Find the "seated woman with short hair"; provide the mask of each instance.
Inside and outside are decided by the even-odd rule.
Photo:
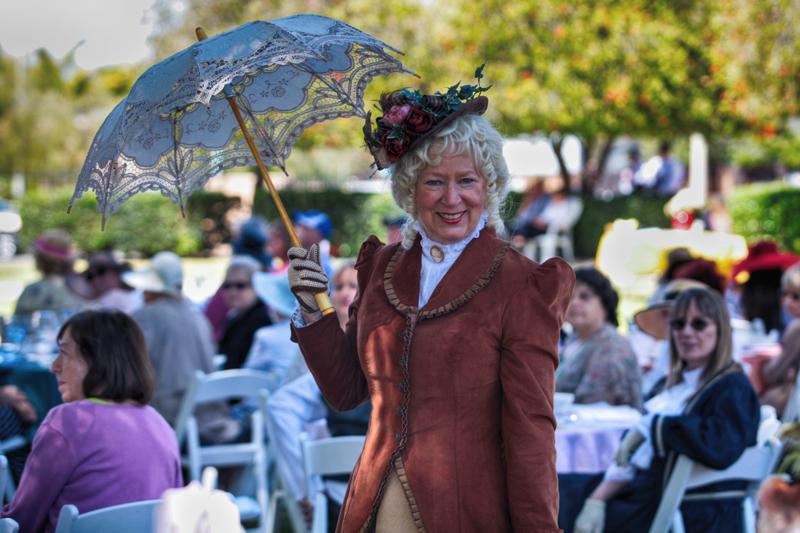
[[[711,468],[724,469],[733,464],[746,448],[755,444],[760,420],[760,405],[755,392],[740,366],[732,360],[732,336],[727,306],[719,294],[706,288],[691,288],[679,294],[670,312],[670,364],[666,389],[645,403],[646,414],[622,439],[614,461],[605,474],[598,475],[583,488],[583,497],[560,476],[562,511],[559,524],[568,532],[572,530],[572,511],[589,494],[575,523],[575,531],[579,533],[610,531],[621,533],[647,531],[658,507],[664,486],[678,455],[684,455]],[[727,481],[689,491],[698,495],[681,506],[687,532],[705,533],[742,531],[741,492],[745,482]]]
[[[147,404],[153,392],[153,377],[143,334],[134,320],[120,311],[92,310],[77,314],[64,323],[58,335],[59,352],[50,369],[56,376],[64,404],[51,409],[38,430],[14,500],[3,509],[0,516],[14,518],[20,525],[21,531],[54,531],[61,507],[66,504],[75,504],[81,513],[123,503],[160,498],[166,489],[183,486],[179,453],[174,433],[161,416]]]
[[[642,395],[640,371],[637,358],[628,340],[619,334],[617,312],[619,298],[609,279],[594,267],[583,267],[575,269],[576,283],[566,313],[566,321],[572,325],[573,332],[566,340],[560,354],[561,362],[556,374],[556,391],[574,394],[575,403],[583,404],[603,402],[613,405],[627,405],[641,410]]]

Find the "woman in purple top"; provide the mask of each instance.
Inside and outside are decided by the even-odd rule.
[[[37,432],[14,500],[3,509],[0,516],[14,518],[20,525],[21,532],[54,532],[61,506],[75,504],[81,513],[123,503],[160,498],[166,489],[182,486],[179,452],[173,431],[159,414],[147,404],[153,392],[153,376],[143,335],[136,322],[122,312],[107,310],[93,310],[76,314],[63,325],[58,335],[59,353],[52,365],[64,403],[50,411]]]

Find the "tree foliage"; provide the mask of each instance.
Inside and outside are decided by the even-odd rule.
[[[0,159],[0,178],[7,184],[12,175],[20,173],[27,177],[28,185],[33,188],[43,181],[61,183],[75,178],[80,168],[92,137],[112,106],[127,93],[139,72],[136,67],[109,67],[90,72],[78,69],[75,65],[72,53],[58,60],[41,48],[25,60],[16,60],[0,52]]]
[[[603,147],[619,134],[669,139],[697,131],[706,134],[712,147],[733,146],[728,139],[747,138],[770,157],[792,157],[798,138],[787,131],[786,120],[800,112],[800,2],[794,0],[615,0],[604,2],[585,0],[489,0],[468,3],[464,0],[293,0],[186,0],[180,12],[172,0],[156,1],[157,26],[151,42],[161,59],[195,42],[194,27],[202,24],[210,35],[254,19],[270,19],[301,12],[314,12],[344,20],[405,52],[403,62],[421,78],[400,75],[374,80],[367,92],[368,107],[383,91],[405,86],[429,92],[444,89],[459,80],[469,84],[476,65],[486,62],[486,84],[491,84],[489,116],[505,135],[539,132],[550,135],[556,145],[567,134],[576,134],[590,153],[603,154]],[[26,175],[29,183],[75,179],[94,133],[115,103],[124,96],[145,65],[84,71],[76,67],[71,55],[58,59],[41,50],[21,61],[0,52],[0,183],[18,171]],[[362,146],[360,120],[351,118],[313,125],[298,142],[297,151],[314,147],[337,149]]]

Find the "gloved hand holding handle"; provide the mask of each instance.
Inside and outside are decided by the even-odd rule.
[[[289,285],[304,313],[315,314],[320,311],[315,295],[319,293],[327,294],[328,288],[328,279],[321,264],[318,244],[312,244],[308,250],[298,247],[293,247],[288,250],[288,256],[290,263],[288,274]]]

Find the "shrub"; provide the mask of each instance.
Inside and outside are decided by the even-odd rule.
[[[605,230],[606,225],[617,219],[635,219],[639,221],[639,227],[657,227],[666,228],[670,227],[670,219],[664,214],[663,209],[666,199],[644,194],[635,195],[604,200],[588,196],[583,197],[583,211],[581,216],[573,229],[575,253],[577,257],[594,258],[600,238]]]
[[[338,255],[347,257],[356,255],[363,241],[371,234],[377,235],[381,240],[385,240],[385,230],[382,223],[383,217],[400,212],[388,193],[375,194],[347,192],[332,188],[315,191],[287,190],[281,191],[281,198],[290,216],[296,210],[306,211],[312,209],[323,211],[329,215],[333,224],[333,235],[331,240],[338,248]],[[259,214],[271,221],[278,219],[278,212],[268,191],[258,188],[256,194],[253,208],[254,214]]]
[[[161,250],[170,250],[182,255],[198,252],[201,248],[201,234],[199,222],[194,219],[183,219],[178,208],[167,199],[156,193],[148,193],[137,195],[124,204],[119,211],[111,216],[104,231],[100,231],[101,219],[95,199],[90,193],[74,204],[71,214],[67,214],[66,209],[72,191],[62,189],[27,194],[21,203],[20,208],[23,224],[20,237],[22,249],[26,249],[45,229],[60,228],[69,232],[80,249],[86,251],[113,248],[129,253],[134,252],[149,256]]]
[[[773,240],[783,249],[794,251],[800,250],[800,193],[800,189],[781,183],[771,183],[769,184],[760,184],[738,185],[729,199],[729,208],[733,224],[733,232],[743,236],[749,242],[765,239]]]

